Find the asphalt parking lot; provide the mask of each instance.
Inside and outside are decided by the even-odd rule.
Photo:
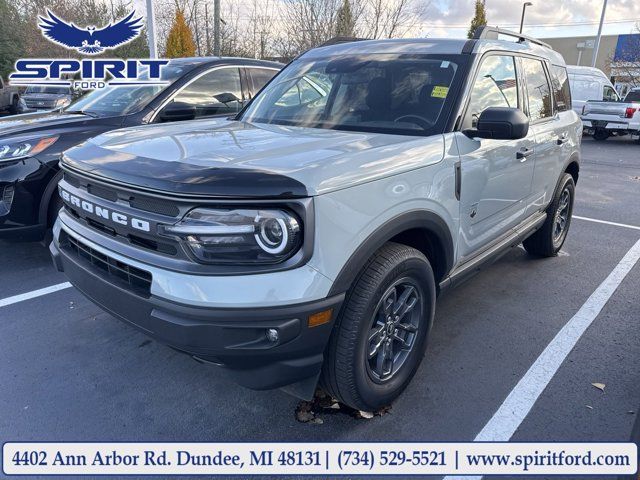
[[[561,255],[552,259],[533,259],[518,247],[466,283],[440,298],[427,356],[411,385],[387,414],[366,421],[341,412],[321,414],[322,424],[299,423],[295,418],[296,400],[279,391],[261,392],[246,390],[227,379],[223,370],[198,364],[191,359],[153,341],[98,309],[72,287],[0,306],[0,431],[4,440],[147,441],[311,441],[388,440],[470,441],[477,437],[565,324],[570,322],[640,238],[640,145],[624,138],[599,143],[584,139],[582,166],[572,226]],[[629,441],[640,410],[640,264],[635,264],[614,288],[605,305],[561,363],[515,428],[512,440],[543,441]],[[64,276],[54,271],[47,249],[38,243],[24,244],[0,243],[0,300],[65,282]],[[602,392],[591,383],[606,384]]]

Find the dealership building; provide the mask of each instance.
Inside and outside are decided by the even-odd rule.
[[[640,33],[634,34],[606,35],[602,36],[597,58],[596,66],[609,76],[619,92],[624,95],[628,89],[634,86],[640,86]],[[550,44],[554,49],[562,54],[568,65],[592,66],[595,42],[596,36],[588,36],[586,37],[575,37],[545,38],[544,41]]]

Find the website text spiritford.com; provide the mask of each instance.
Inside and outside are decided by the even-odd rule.
[[[483,474],[524,475],[612,475],[636,473],[638,464],[637,446],[633,443],[515,443],[493,442],[441,443],[265,443],[40,443],[9,442],[3,445],[3,472],[7,475],[199,475],[234,474],[257,475],[336,475],[341,474],[412,475]]]

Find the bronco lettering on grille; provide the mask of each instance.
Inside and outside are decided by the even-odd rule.
[[[78,197],[60,188],[60,194],[64,201],[100,218],[133,228],[141,231],[150,232],[150,225],[148,221],[128,216],[119,212],[113,211],[103,207],[94,204]]]

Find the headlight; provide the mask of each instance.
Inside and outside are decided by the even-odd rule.
[[[196,209],[189,212],[179,223],[160,226],[161,234],[179,237],[199,262],[210,264],[272,264],[281,262],[289,258],[299,250],[302,243],[301,223],[292,213],[278,209]]]
[[[33,156],[43,151],[55,143],[59,136],[51,136],[53,137],[35,138],[18,141],[13,140],[8,142],[0,141],[0,162],[4,161],[21,159],[29,156]]]
[[[56,99],[55,108],[60,108],[69,105],[70,101],[68,98],[61,98],[57,100]]]

